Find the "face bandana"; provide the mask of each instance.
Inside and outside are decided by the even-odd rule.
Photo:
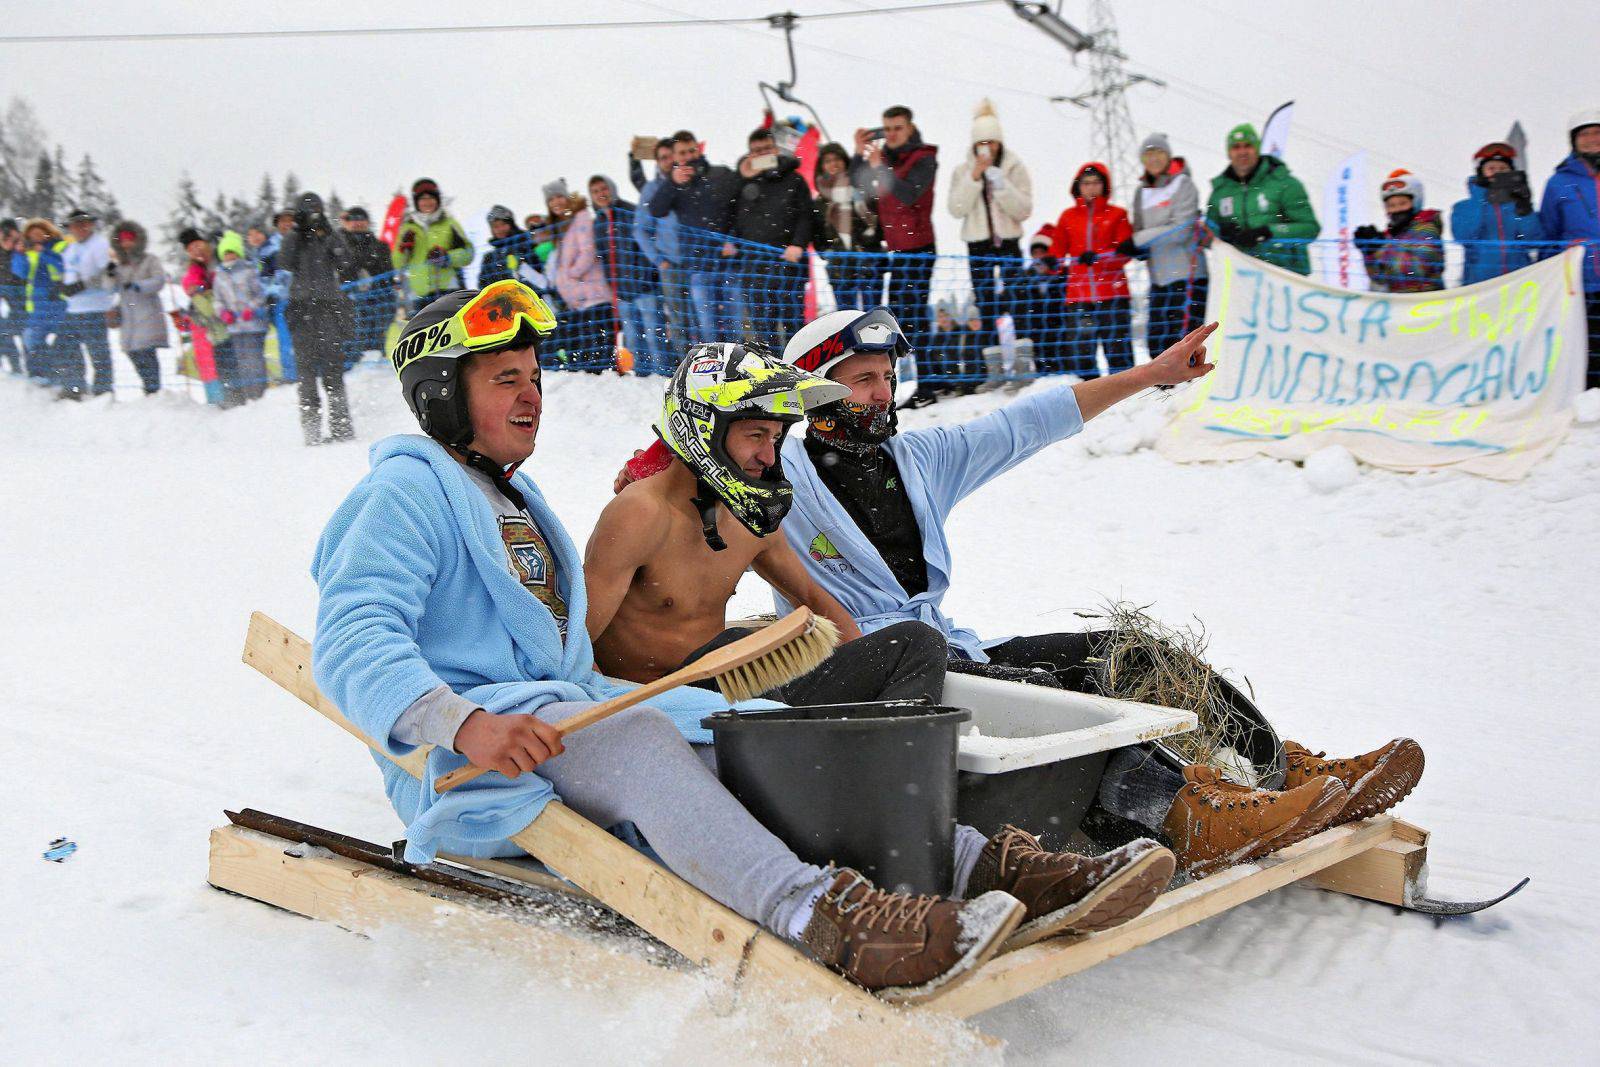
[[[897,432],[897,414],[892,400],[884,405],[859,404],[844,400],[826,406],[809,420],[810,432],[831,447],[854,454],[863,455],[875,450]],[[894,387],[891,377],[891,393]]]

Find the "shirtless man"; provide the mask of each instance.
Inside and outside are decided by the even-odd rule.
[[[845,608],[815,580],[784,537],[773,537],[790,498],[778,454],[785,432],[811,407],[842,398],[843,387],[790,369],[731,344],[701,346],[691,352],[681,391],[675,382],[660,428],[664,439],[676,443],[671,463],[658,477],[647,479],[615,497],[602,514],[586,548],[585,573],[589,594],[587,625],[602,671],[635,682],[649,682],[746,632],[726,627],[726,606],[744,573],[751,568],[791,604],[806,606],[836,624],[845,642],[821,667],[767,695],[795,705],[926,698],[936,701],[941,697],[946,659],[941,634],[918,622],[908,621],[864,637]],[[757,374],[776,369],[749,394],[732,399],[734,413],[719,412],[698,397],[744,384],[726,379],[728,358],[748,362]],[[717,440],[719,447],[695,449],[686,441]],[[677,452],[696,459],[693,469]]]

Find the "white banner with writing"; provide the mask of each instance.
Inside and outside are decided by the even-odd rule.
[[[1426,293],[1398,294],[1344,291],[1249,257],[1218,241],[1213,246],[1208,318],[1221,323],[1208,348],[1216,370],[1175,399],[1180,406],[1159,440],[1162,453],[1178,461],[1229,460],[1259,454],[1298,460],[1327,445],[1340,444],[1368,465],[1397,470],[1456,469],[1499,479],[1519,479],[1564,438],[1573,419],[1573,400],[1582,388],[1587,348],[1579,248],[1520,270],[1477,285]]]

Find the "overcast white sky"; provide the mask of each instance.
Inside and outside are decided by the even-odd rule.
[[[191,172],[208,201],[218,189],[254,193],[262,171],[296,170],[306,186],[375,208],[420,173],[437,178],[456,212],[477,221],[492,202],[531,211],[544,181],[605,171],[622,182],[628,137],[688,126],[708,141],[712,159],[730,162],[761,115],[756,82],[786,76],[781,33],[763,28],[700,27],[302,40],[0,45],[3,96],[25,95],[73,160],[89,149],[128,212],[155,224],[168,214],[180,172]],[[1298,101],[1288,160],[1316,195],[1326,174],[1349,150],[1368,148],[1372,180],[1403,164],[1426,179],[1430,206],[1445,207],[1460,195],[1473,151],[1520,119],[1528,131],[1535,189],[1565,151],[1564,119],[1580,106],[1600,106],[1600,4],[1429,0],[1395,3],[1188,0],[1119,4],[1121,42],[1134,68],[1170,82],[1167,89],[1138,86],[1129,95],[1137,130],[1164,130],[1204,179],[1223,167],[1222,134],[1238,120],[1260,123],[1278,102]],[[1022,154],[1034,174],[1037,226],[1060,212],[1075,165],[1091,157],[1088,113],[1045,98],[1084,89],[1088,76],[1053,42],[997,3],[991,7],[804,23],[798,32],[799,94],[810,101],[838,140],[894,102],[913,106],[926,139],[945,147],[940,185],[967,142],[971,108],[986,93],[997,103],[1009,149]],[[9,4],[1,33],[126,32],[587,21],[812,12],[904,3],[911,0],[721,0],[440,3],[436,0],[173,4],[62,0],[52,4]],[[942,248],[957,250],[956,227],[940,207]],[[1085,26],[1088,4],[1067,0],[1064,15]]]

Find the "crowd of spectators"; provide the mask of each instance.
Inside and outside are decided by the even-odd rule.
[[[1302,182],[1246,122],[1225,133],[1228,166],[1204,189],[1161,132],[1143,138],[1129,203],[1115,203],[1113,171],[1135,160],[1085,161],[1062,190],[1066,207],[1038,227],[1035,184],[1021,153],[1006,140],[995,108],[983,101],[945,187],[944,208],[959,221],[967,288],[934,299],[939,148],[926,142],[909,107],[887,107],[880,127],[856,130],[851,144],[815,144],[805,165],[782,126],[754,129],[732,165],[712,163],[692,131],[634,140],[627,165],[634,201],[606,174],[594,174],[579,191],[560,178],[542,186],[543,209],[521,218],[501,204],[487,211],[487,247],[479,251],[431,178],[418,178],[391,246],[379,238],[365,209],[353,206],[334,224],[313,192],[243,234],[180,234],[187,261],[173,277],[187,299],[162,303],[169,276],[140,224],[75,210],[62,221],[0,219],[0,362],[71,400],[113,388],[112,328],[148,393],[162,388],[158,350],[173,345],[172,320],[210,355],[223,406],[248,403],[276,377],[296,379],[307,444],[353,436],[343,374],[363,352],[382,351],[394,322],[446,292],[507,277],[523,279],[549,297],[561,322],[547,357],[558,367],[668,375],[695,340],[740,339],[778,349],[811,316],[832,307],[891,306],[918,352],[919,403],[1037,373],[1110,373],[1133,364],[1137,341],[1158,352],[1200,321],[1208,298],[1208,251],[1217,240],[1277,267],[1308,275],[1321,226]],[[1472,155],[1466,195],[1446,214],[1427,205],[1422,181],[1397,169],[1374,192],[1386,222],[1352,234],[1374,290],[1417,293],[1445,286],[1445,237],[1462,245],[1462,282],[1482,282],[1581,242],[1590,322],[1589,385],[1600,383],[1600,111],[1581,111],[1568,122],[1569,150],[1537,198],[1514,145],[1491,141]],[[1137,308],[1128,267],[1142,262],[1143,299]]]

